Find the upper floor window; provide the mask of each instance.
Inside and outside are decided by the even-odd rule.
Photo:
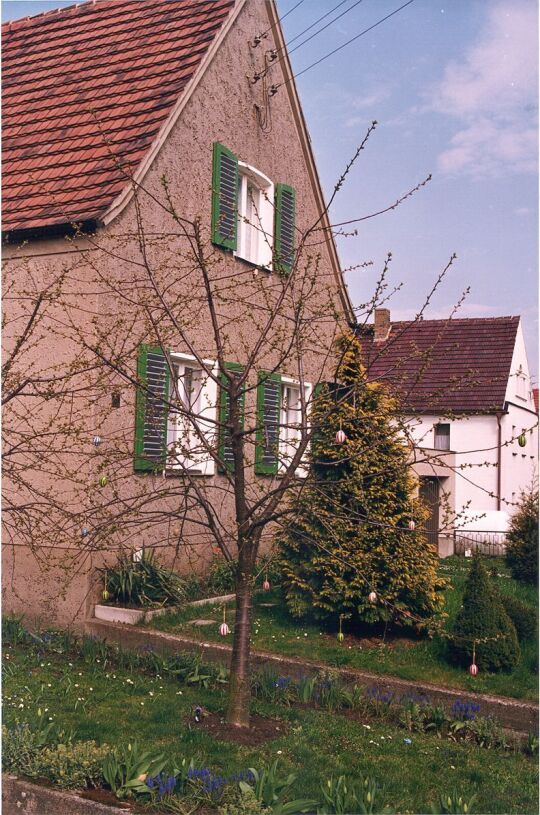
[[[264,268],[270,269],[272,265],[273,249],[274,214],[274,185],[265,175],[239,161],[238,210],[237,247],[235,255],[254,264]]]
[[[258,170],[239,160],[233,152],[223,145],[216,142],[213,147],[212,196],[212,242],[216,245],[233,251],[236,256],[268,270],[272,268],[283,273],[290,273],[294,265],[296,200],[295,190],[287,184],[275,183]]]
[[[441,450],[450,450],[450,423],[439,423],[434,425],[434,449]]]

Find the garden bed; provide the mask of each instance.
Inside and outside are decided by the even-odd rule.
[[[206,605],[226,604],[234,600],[235,594],[224,595],[204,598],[191,601],[182,606],[162,606],[157,608],[149,607],[130,607],[118,605],[112,603],[102,604],[95,604],[94,615],[96,619],[112,622],[133,625],[143,622],[149,622],[158,617],[167,614],[181,613],[187,608],[193,610]]]
[[[473,678],[463,669],[450,664],[445,657],[445,643],[440,638],[428,639],[405,633],[373,636],[370,632],[367,636],[352,632],[344,625],[344,642],[338,643],[335,632],[330,632],[318,624],[293,620],[287,613],[278,590],[268,593],[259,592],[255,598],[252,646],[255,650],[314,661],[332,668],[343,667],[479,693],[510,697],[536,702],[538,698],[538,643],[536,637],[522,644],[520,664],[509,674],[492,674],[481,672]],[[173,614],[167,614],[150,623],[150,628],[187,637],[213,643],[223,643],[232,639],[220,637],[219,629],[223,611],[222,603],[209,607],[205,615],[214,622],[201,629],[193,624],[198,615],[195,609],[185,608]],[[451,624],[460,606],[464,583],[471,562],[466,559],[452,556],[441,563],[440,572],[451,581],[445,597],[445,610],[448,615],[447,626]],[[493,558],[488,562],[498,569],[497,585],[501,593],[517,597],[529,605],[532,613],[537,614],[537,593],[535,588],[512,580],[501,559]],[[232,631],[235,620],[231,604],[227,612],[227,621]]]
[[[373,710],[370,716],[349,717],[320,709],[306,708],[261,695],[252,701],[253,712],[265,720],[282,720],[284,729],[271,740],[258,745],[223,744],[222,735],[209,732],[191,718],[196,705],[221,718],[226,705],[226,679],[221,672],[210,672],[194,660],[188,674],[167,675],[167,662],[148,656],[108,650],[100,642],[89,640],[77,645],[68,635],[36,638],[5,640],[4,724],[9,727],[36,717],[38,709],[50,716],[57,730],[76,730],[76,739],[93,739],[99,744],[125,745],[136,740],[147,749],[195,762],[198,796],[183,800],[186,811],[216,811],[221,800],[237,783],[235,779],[251,767],[262,769],[279,759],[279,773],[296,775],[289,792],[291,797],[320,799],[321,782],[345,773],[350,779],[368,776],[379,782],[378,805],[389,805],[393,811],[427,812],[442,794],[455,789],[467,799],[477,796],[474,812],[521,813],[537,812],[537,763],[514,749],[485,749],[465,741],[455,741],[422,732],[409,732]]]

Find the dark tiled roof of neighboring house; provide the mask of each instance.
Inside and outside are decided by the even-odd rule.
[[[519,321],[519,316],[510,317],[437,320],[421,320],[414,322],[392,322],[389,337],[383,341],[374,341],[373,325],[359,329],[370,380],[388,383],[399,396],[406,411],[417,413],[459,413],[492,412],[503,408]]]
[[[533,396],[535,407],[537,414],[539,411],[539,389],[537,388],[533,388]]]
[[[4,24],[3,29],[3,229],[10,231],[99,219],[130,181],[130,175],[138,167],[234,6],[233,0],[96,0]]]

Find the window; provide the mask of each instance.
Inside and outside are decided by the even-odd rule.
[[[270,180],[253,168],[239,161],[238,212],[238,231],[236,256],[264,268],[270,269],[272,264],[274,213],[274,186]]]
[[[294,456],[302,434],[302,406],[300,384],[297,380],[275,373],[260,372],[257,390],[257,424],[255,458],[255,473],[260,474],[278,474],[286,470]],[[308,406],[313,387],[308,383],[304,383],[304,407]],[[307,474],[307,467],[302,463],[297,469],[296,474],[304,478]]]
[[[279,438],[279,450],[280,468],[283,472],[290,464],[295,454],[302,435],[302,405],[300,383],[287,377],[282,377],[281,394],[281,422]],[[304,403],[307,404],[311,394],[312,386],[306,383],[304,387]],[[304,463],[297,468],[296,474],[302,477],[307,476],[307,469]]]
[[[205,369],[201,368],[193,357],[185,355],[171,354],[171,372],[169,390],[169,406],[167,430],[167,467],[186,469],[204,474],[212,474],[214,470],[214,462],[207,450],[213,441],[216,406],[216,384]],[[208,368],[214,368],[214,363],[208,362]]]
[[[239,160],[235,154],[225,146],[216,142],[213,147],[212,202],[212,241],[216,245],[233,251],[235,256],[267,270],[273,269],[288,275],[294,263],[296,198],[294,188],[282,183],[274,183],[260,171]]]
[[[439,450],[450,450],[450,423],[440,423],[435,425],[434,426],[434,449]]]

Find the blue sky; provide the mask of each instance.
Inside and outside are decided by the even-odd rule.
[[[391,213],[358,224],[358,235],[337,240],[344,267],[373,260],[373,267],[348,274],[349,289],[356,305],[369,299],[387,252],[393,253],[389,283],[403,286],[388,304],[394,318],[412,318],[453,251],[459,257],[434,299],[425,317],[446,317],[466,287],[472,288],[458,315],[467,316],[522,314],[532,374],[538,380],[538,170],[537,166],[538,66],[537,0],[415,0],[411,5],[299,78],[297,82],[326,196],[374,118],[380,123],[331,210],[334,223],[360,217],[385,207],[432,172],[433,180],[415,196]],[[321,26],[348,8],[352,9],[319,35],[290,54],[296,73],[400,6],[404,0],[360,0],[346,0]],[[282,21],[288,41],[337,4],[339,0],[305,0]],[[66,5],[58,0],[2,0],[2,16],[4,21]],[[278,0],[279,11],[283,17],[299,0]]]

